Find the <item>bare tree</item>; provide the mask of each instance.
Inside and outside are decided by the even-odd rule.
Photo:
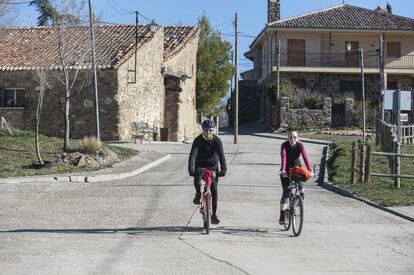
[[[74,0],[62,0],[56,9],[58,17],[53,19],[54,25],[55,43],[50,46],[54,48],[53,52],[57,52],[57,65],[58,69],[54,68],[49,68],[48,73],[51,77],[50,83],[53,94],[56,95],[64,118],[64,141],[63,148],[65,152],[70,150],[70,121],[71,99],[82,91],[85,86],[89,83],[90,77],[90,70],[86,60],[87,55],[90,51],[87,29],[80,26],[76,27],[76,22],[82,22],[86,15],[85,1],[78,2]],[[76,19],[72,16],[74,13],[78,16]],[[69,16],[61,16],[63,15],[71,15]]]
[[[64,104],[63,112],[64,116],[64,151],[68,151],[70,148],[70,114],[71,98],[80,92],[81,92],[88,79],[85,74],[83,74],[84,78],[80,80],[80,85],[76,85],[81,71],[81,69],[84,63],[87,51],[76,51],[71,50],[74,43],[83,42],[86,41],[71,41],[71,37],[63,25],[59,25],[57,33],[58,39],[59,61],[60,61],[62,73],[54,75],[63,88],[64,94],[64,101],[62,105],[61,98],[60,96],[58,99],[61,106]]]
[[[35,135],[36,153],[38,160],[38,161],[40,165],[44,165],[43,159],[42,159],[40,151],[39,134],[39,127],[42,108],[43,105],[43,101],[47,83],[46,76],[45,68],[42,67],[36,70],[36,76],[38,80],[40,85],[38,90],[39,90],[37,106],[36,111],[36,124]]]

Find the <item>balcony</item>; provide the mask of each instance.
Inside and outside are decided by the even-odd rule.
[[[280,66],[282,71],[320,71],[327,72],[331,71],[336,72],[356,72],[360,69],[358,53],[356,50],[352,52],[332,53],[300,53],[300,54],[285,52],[280,52]],[[414,55],[406,55],[399,58],[385,58],[385,70],[391,72],[403,72],[414,73]],[[379,68],[379,56],[377,51],[373,50],[364,52],[364,65],[368,73],[378,72]],[[277,64],[276,58],[274,58],[274,63]],[[276,69],[274,64],[273,71]]]

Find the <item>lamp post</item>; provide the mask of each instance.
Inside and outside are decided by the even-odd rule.
[[[363,123],[363,140],[365,143],[366,139],[366,113],[365,94],[365,90],[364,63],[364,49],[359,47],[358,52],[359,62],[361,70],[361,77],[362,97],[362,103]],[[351,52],[353,50],[351,42],[346,42],[346,47],[347,51]]]

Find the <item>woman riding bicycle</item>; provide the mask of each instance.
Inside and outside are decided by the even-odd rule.
[[[196,204],[200,204],[201,194],[201,178],[202,176],[200,168],[206,168],[215,171],[217,175],[221,177],[225,176],[227,169],[223,146],[221,139],[214,134],[215,125],[212,120],[205,120],[202,124],[203,133],[196,137],[192,145],[191,151],[189,156],[188,169],[189,174],[194,177],[194,185],[196,193],[193,203]],[[218,178],[214,176],[212,187],[211,185],[212,201],[212,210],[211,224],[217,224],[220,222],[216,214],[217,210],[218,199],[217,190]],[[220,171],[218,164],[220,161]]]
[[[295,130],[288,133],[288,141],[284,142],[281,146],[281,166],[280,175],[283,191],[283,193],[280,202],[280,216],[279,223],[282,224],[285,222],[285,210],[288,210],[289,192],[288,188],[290,182],[288,173],[290,168],[297,166],[302,167],[300,159],[301,154],[308,170],[311,171],[311,164],[308,157],[305,147],[303,143],[299,142],[298,134]],[[303,182],[299,182],[299,192],[303,200],[304,198],[304,186]],[[311,173],[311,174],[313,178],[313,174]]]

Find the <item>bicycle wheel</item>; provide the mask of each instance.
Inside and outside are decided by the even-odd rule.
[[[295,236],[299,236],[301,232],[303,227],[304,211],[304,207],[302,198],[298,195],[293,199],[292,206],[292,218],[291,216],[292,222],[292,228],[294,235]]]
[[[285,213],[286,217],[287,215],[286,219],[287,218],[284,224],[284,227],[287,232],[290,229],[291,225],[292,217],[290,208],[287,210],[285,210],[286,215]]]
[[[211,205],[210,200],[211,202],[211,196],[208,192],[205,196],[205,200],[204,217],[204,227],[206,231],[206,234],[209,234],[210,228],[210,221],[211,211],[210,207]]]

